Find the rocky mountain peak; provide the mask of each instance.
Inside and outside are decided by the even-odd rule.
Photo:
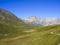
[[[26,18],[26,22],[35,23],[36,24],[47,25],[59,24],[60,24],[60,18],[53,18],[55,17],[51,18],[40,18],[36,16],[31,16],[28,18]]]
[[[37,19],[37,16],[29,16],[31,17],[27,17],[30,19]]]

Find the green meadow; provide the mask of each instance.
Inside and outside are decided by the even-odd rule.
[[[21,35],[14,37],[1,39],[0,42],[1,45],[59,45],[60,43],[60,25],[53,25],[49,26],[44,26],[37,28],[32,29],[35,31],[29,32],[25,32],[21,33],[25,35]],[[12,36],[11,34],[9,37]]]

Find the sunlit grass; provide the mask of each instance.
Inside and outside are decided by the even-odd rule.
[[[1,45],[58,45],[60,43],[60,36],[55,34],[60,34],[60,27],[59,27],[60,25],[55,25],[55,26],[47,26],[47,27],[42,27],[42,28],[39,28],[39,30],[38,30],[38,28],[37,29],[35,29],[35,32],[28,33],[26,35],[20,35],[20,36],[18,36],[19,38],[14,37],[14,38],[11,38],[11,40],[8,39],[8,40],[5,40],[5,41],[3,40],[3,41],[1,41]],[[53,32],[53,34],[50,33],[50,32]],[[16,38],[15,40],[14,38]],[[39,30],[40,30],[40,31]],[[43,30],[43,31],[42,31]],[[14,39],[14,40],[13,40]]]

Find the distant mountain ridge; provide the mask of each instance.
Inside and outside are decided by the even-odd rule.
[[[23,20],[25,21],[23,22],[30,23],[38,24],[46,26],[56,24],[60,24],[60,18],[39,18],[35,16],[31,16],[29,17]]]

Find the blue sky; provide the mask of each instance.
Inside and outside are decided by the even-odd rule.
[[[60,19],[60,0],[0,0],[0,8],[2,8],[10,11],[16,15],[17,17],[21,18],[25,18],[31,16],[36,16],[44,18],[51,17],[59,17]]]

